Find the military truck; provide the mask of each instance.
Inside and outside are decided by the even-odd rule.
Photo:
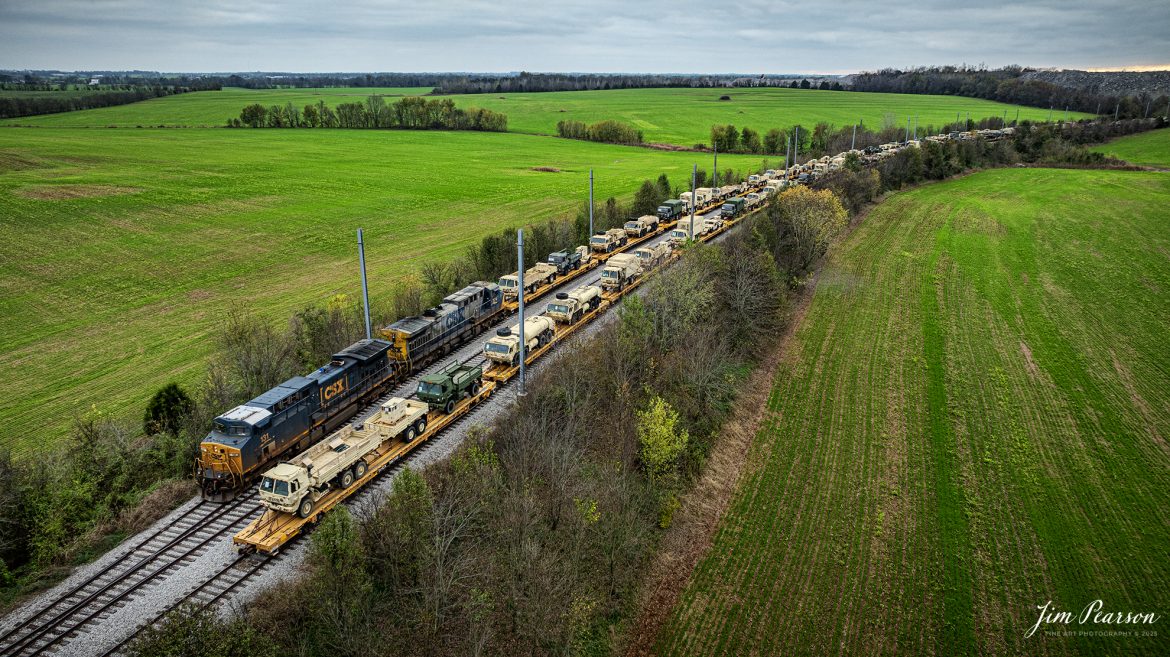
[[[601,273],[601,285],[604,290],[613,291],[621,290],[641,274],[641,263],[635,254],[622,253],[612,256],[607,262]]]
[[[548,264],[554,265],[557,269],[557,275],[563,276],[579,267],[588,263],[591,255],[588,249],[582,245],[571,251],[560,251],[549,254],[548,259]]]
[[[548,305],[545,315],[555,321],[567,324],[572,324],[578,321],[586,314],[593,311],[600,305],[602,289],[593,285],[582,285],[569,292],[557,292],[555,300]]]
[[[384,403],[378,413],[364,423],[348,426],[288,462],[282,463],[264,473],[259,490],[262,503],[269,508],[284,513],[296,513],[303,518],[309,517],[319,499],[333,489],[345,489],[366,475],[368,467],[365,458],[386,440],[398,439],[409,442],[426,430],[428,405],[424,403],[395,397]]]
[[[428,404],[432,410],[441,410],[447,414],[452,413],[458,401],[468,395],[477,396],[482,388],[482,367],[478,366],[463,365],[457,362],[453,362],[434,374],[425,376],[420,380],[416,392],[417,397]]]
[[[757,174],[752,174],[748,176],[748,183],[753,186],[759,185],[763,180],[761,175]]]
[[[689,202],[689,192],[687,192],[688,199],[673,199],[664,201],[657,209],[657,215],[660,220],[668,221],[680,216],[685,212]]]
[[[628,238],[633,239],[642,237],[657,230],[659,223],[658,217],[650,215],[643,215],[637,219],[628,221],[624,225],[624,230]]]
[[[718,190],[714,188],[697,188],[695,191],[695,197],[698,207],[702,207],[714,201],[717,194],[718,194]]]
[[[671,245],[676,247],[680,245],[693,237],[697,239],[709,231],[702,217],[697,215],[693,217],[687,217],[679,220],[679,221],[668,237],[668,241]],[[691,229],[693,219],[693,236]]]
[[[727,200],[721,207],[721,216],[726,219],[735,217],[742,213],[745,209],[746,206],[745,199],[741,197],[735,197]]]
[[[484,346],[484,355],[489,360],[514,366],[519,364],[520,350],[519,323],[512,327],[498,329],[497,334],[486,342]],[[555,334],[555,324],[552,319],[543,315],[538,315],[524,319],[524,340],[527,353],[545,345],[552,340]]]
[[[720,198],[725,199],[733,197],[741,192],[741,185],[725,185],[720,188]]]
[[[530,293],[554,280],[558,271],[557,266],[547,263],[539,263],[524,272],[524,293]],[[514,273],[499,278],[499,285],[505,299],[514,299],[518,297],[519,286],[518,273]]]
[[[747,194],[744,198],[746,208],[750,209],[756,207],[762,203],[767,194],[767,191],[762,191],[758,193],[756,192]],[[762,189],[766,190],[769,188],[765,187]]]
[[[625,230],[622,228],[617,228],[597,233],[590,238],[590,247],[593,252],[608,253],[625,245],[628,240]]]
[[[664,262],[670,253],[670,246],[665,242],[660,242],[652,246],[648,246],[637,249],[634,254],[639,260],[643,272],[648,271],[658,266]]]

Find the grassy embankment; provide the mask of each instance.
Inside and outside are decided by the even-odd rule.
[[[1133,164],[1163,168],[1170,167],[1170,129],[1162,129],[1120,138],[1103,145],[1095,146],[1091,150],[1104,153],[1109,156],[1125,160]]]
[[[895,195],[874,210],[826,264],[807,314],[776,377],[767,420],[751,449],[748,467],[714,540],[658,641],[660,654],[1164,654],[1166,637],[1063,637],[1040,633],[1025,639],[1044,602],[1075,614],[1099,598],[1107,611],[1165,612],[1165,582],[1170,581],[1170,353],[1164,344],[1170,313],[1170,182],[1167,174],[1033,169],[989,171]],[[1073,626],[1061,630],[1158,630],[1158,626]]]

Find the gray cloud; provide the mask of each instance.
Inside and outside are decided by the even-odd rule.
[[[335,4],[318,0],[229,2],[225,0],[0,0],[0,68],[137,69],[168,71],[486,71],[837,72],[946,63],[1017,64],[1074,68],[1170,65],[1170,3],[1135,0],[1028,0],[1008,5],[979,0],[963,3],[929,0],[880,6],[869,1],[805,2],[746,0],[725,3],[601,0],[585,3],[513,3],[460,0],[404,3],[357,0]]]

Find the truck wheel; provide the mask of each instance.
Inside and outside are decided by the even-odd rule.
[[[481,389],[481,385],[479,381],[473,383],[471,387],[471,396],[474,397],[480,393]]]
[[[455,407],[455,400],[449,400],[444,407],[445,413],[449,415],[452,414]]]
[[[408,443],[414,440],[416,436],[416,431],[415,426],[412,425],[405,430],[403,434],[404,442]]]
[[[353,484],[354,476],[352,470],[346,469],[339,477],[339,486],[342,490],[349,488]]]
[[[360,459],[354,467],[354,474],[355,480],[359,480],[366,475],[368,469],[365,461]]]
[[[298,508],[297,515],[302,518],[308,518],[311,514],[314,507],[314,502],[309,498],[307,497],[303,499]]]
[[[420,419],[415,423],[415,427],[418,435],[422,435],[425,431],[427,427],[427,421],[425,417]]]

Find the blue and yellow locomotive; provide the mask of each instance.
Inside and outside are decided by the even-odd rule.
[[[303,451],[349,419],[374,397],[386,383],[398,377],[400,366],[389,354],[391,344],[382,339],[360,341],[333,356],[330,363],[305,376],[291,378],[272,389],[216,418],[212,430],[201,444],[196,466],[196,477],[205,499],[225,501],[233,498],[269,465],[281,457]]]

